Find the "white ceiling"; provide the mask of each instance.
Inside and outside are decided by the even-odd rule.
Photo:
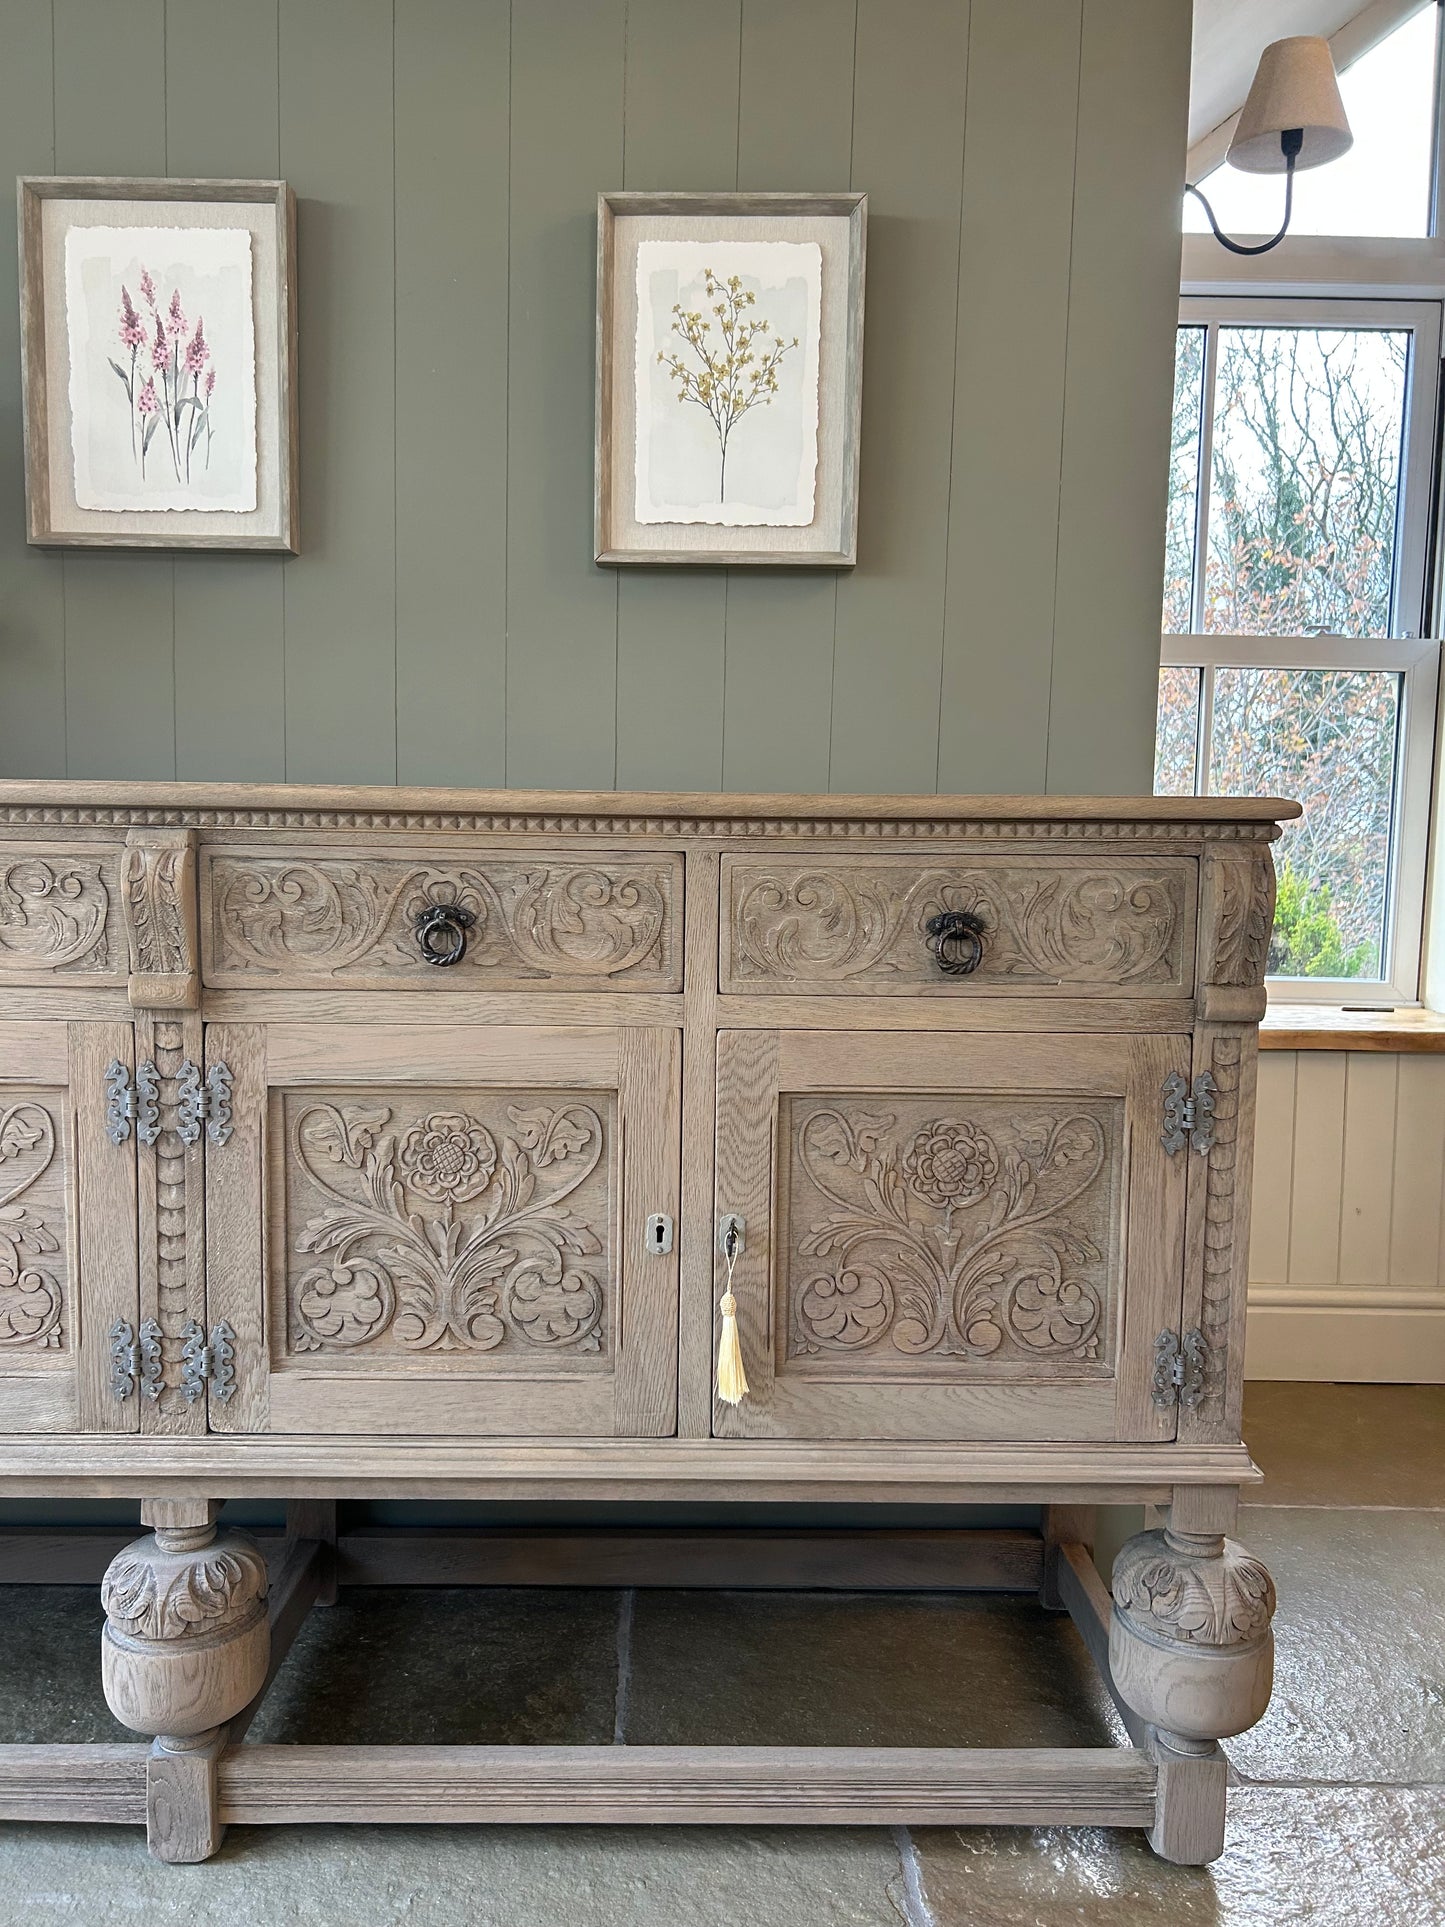
[[[1263,47],[1276,39],[1301,33],[1331,36],[1356,16],[1379,9],[1379,0],[1194,0],[1189,143],[1190,148],[1241,108]],[[1391,8],[1396,18],[1410,10],[1406,4]]]

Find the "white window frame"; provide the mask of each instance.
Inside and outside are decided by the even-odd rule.
[[[1187,298],[1181,302],[1180,325],[1209,325],[1203,371],[1202,426],[1194,532],[1193,633],[1163,636],[1160,664],[1202,668],[1196,747],[1197,780],[1208,793],[1212,671],[1222,667],[1361,669],[1399,673],[1402,679],[1382,977],[1371,980],[1272,978],[1271,993],[1278,1000],[1376,1008],[1419,1001],[1439,675],[1439,643],[1421,637],[1430,604],[1428,580],[1441,344],[1440,303],[1252,293],[1243,287],[1227,297]],[[1211,467],[1210,439],[1218,325],[1286,325],[1411,330],[1412,340],[1405,400],[1404,445],[1397,515],[1395,581],[1389,638],[1203,635],[1200,628]]]

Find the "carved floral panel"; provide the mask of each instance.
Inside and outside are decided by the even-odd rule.
[[[74,856],[36,845],[0,844],[0,981],[42,982],[58,973],[76,981],[112,979],[126,975],[126,943],[119,927],[119,891],[113,852]]]
[[[786,1195],[781,1243],[783,1351],[788,1368],[919,1373],[965,1366],[986,1376],[1108,1376],[1113,1370],[1116,1310],[1110,1281],[1119,1275],[1117,1217],[1123,1137],[1122,1102],[1108,1098],[1029,1095],[875,1098],[812,1095],[784,1100],[782,1125]]]
[[[0,1372],[6,1355],[65,1350],[68,1344],[66,1295],[68,1242],[63,1155],[63,1101],[60,1092],[0,1085]]]
[[[989,986],[1015,991],[1052,987],[1156,995],[1188,994],[1191,987],[1196,865],[1186,860],[1134,863],[1124,860],[945,863],[853,859],[725,859],[726,926],[723,988],[733,992],[773,990],[915,994],[920,990]],[[982,920],[983,950],[977,972],[963,980],[943,975],[928,945],[927,924],[942,911],[967,911]]]
[[[614,1100],[609,1093],[449,1090],[286,1092],[277,1096],[274,1123],[284,1142],[284,1315],[287,1352],[297,1357],[364,1357],[368,1363],[447,1354],[474,1364],[489,1357],[510,1366],[594,1367],[611,1356],[611,1268],[615,1131]]]
[[[442,989],[562,986],[670,992],[681,986],[680,929],[683,860],[678,856],[562,858],[518,854],[458,862],[329,856],[282,858],[219,852],[210,857],[204,967],[207,981],[217,984],[306,984],[320,977],[357,986],[401,984]],[[440,969],[427,962],[416,936],[417,919],[434,906],[454,907],[469,918],[461,961]]]

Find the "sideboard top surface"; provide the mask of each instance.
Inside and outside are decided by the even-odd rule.
[[[944,837],[1020,838],[1062,835],[1173,840],[1197,837],[1274,840],[1281,824],[1302,815],[1299,803],[1277,798],[1190,797],[900,796],[496,790],[416,787],[0,780],[0,822],[9,825],[192,826],[258,829],[361,829],[709,836]]]

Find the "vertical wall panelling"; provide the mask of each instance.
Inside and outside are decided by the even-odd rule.
[[[1398,1059],[1388,1054],[1354,1053],[1347,1055],[1344,1142],[1341,1187],[1339,1283],[1358,1286],[1388,1276],[1393,1196],[1391,1162],[1395,1136]]]
[[[723,754],[723,785],[730,790],[828,790],[837,577],[826,571],[733,570],[729,579]],[[736,185],[749,191],[836,191],[850,183],[853,124],[854,54],[858,0],[794,0],[784,7],[767,0],[743,0]]]
[[[397,780],[502,785],[505,780],[508,297],[507,293],[510,13],[507,0],[404,0],[397,13],[395,93],[396,184],[396,351]]]
[[[592,561],[594,339],[596,193],[622,177],[625,0],[597,0],[583,9],[559,0],[532,0],[513,11],[512,76],[508,531],[507,781],[513,787],[608,787],[614,783],[618,581]]]
[[[176,775],[183,779],[205,779],[221,769],[237,780],[279,780],[285,776],[285,713],[282,557],[187,554],[175,558]],[[168,0],[164,83],[168,173],[179,176],[273,179],[279,174],[278,0]]]
[[[1106,789],[1115,793],[1145,792],[1151,787],[1172,356],[1165,323],[1178,317],[1174,290],[1159,269],[1162,259],[1177,260],[1191,29],[1191,0],[1084,0],[1064,423],[1047,787],[1057,793]]]
[[[173,651],[173,561],[165,555],[70,553],[64,559],[67,773],[74,776],[169,777],[175,774]],[[167,170],[165,135],[165,0],[54,0],[55,169],[60,173],[163,175]]]
[[[1290,1252],[1291,1281],[1304,1280],[1316,1284],[1335,1284],[1339,1276],[1340,1203],[1344,1145],[1344,1117],[1347,1053],[1338,1052],[1302,1052],[1297,1063]]]
[[[1293,1154],[1297,1056],[1293,1053],[1263,1052],[1258,1067],[1254,1174],[1249,1273],[1252,1282],[1283,1284],[1289,1278],[1291,1203],[1294,1175]]]
[[[393,123],[393,10],[389,0],[349,0],[344,9],[318,0],[281,0],[280,152],[282,172],[298,192],[299,403],[301,423],[301,556],[284,564],[286,661],[287,777],[307,781],[393,782],[396,750]]]
[[[25,537],[23,434],[19,379],[18,272],[15,248],[0,245],[0,404],[0,773],[47,778],[65,774],[65,687],[63,565],[59,556],[27,548]],[[9,184],[19,173],[54,171],[51,0],[15,0],[6,10],[3,56],[0,60],[0,183]]]
[[[1055,526],[1058,513],[1082,0],[971,0],[958,313],[938,786],[944,792],[1034,791],[1045,788],[1049,720],[1038,694],[1049,682],[1054,635],[1055,552],[1041,534]],[[989,449],[988,461],[967,460],[970,449]]]
[[[723,676],[728,580],[725,570],[662,570],[621,571],[618,585],[617,781],[620,787],[717,788],[722,782]],[[739,95],[740,0],[628,0],[627,12],[623,186],[630,189],[730,190],[736,183]]]
[[[1438,1287],[1441,1283],[1441,1251],[1442,1185],[1445,1139],[1445,1061],[1429,1055],[1404,1055],[1399,1058],[1395,1124],[1391,1149],[1392,1190],[1391,1235],[1387,1275],[1391,1284],[1402,1287]]]
[[[797,789],[1142,788],[1148,783],[1167,412],[1177,276],[1176,173],[1183,141],[1188,0],[782,0],[20,0],[10,0],[0,81],[0,135],[14,171],[286,176],[299,196],[301,556],[41,554],[23,546],[14,296],[0,292],[13,352],[0,362],[0,762],[3,773],[308,779]],[[591,561],[595,203],[599,189],[622,186],[868,191],[872,205],[858,570],[605,571]]]
[[[953,393],[969,8],[964,0],[859,0],[852,183],[869,192],[868,274],[871,289],[886,288],[887,299],[868,305],[866,324],[858,569],[838,581],[830,786],[836,791],[934,791],[937,777],[939,688],[952,450]]]

